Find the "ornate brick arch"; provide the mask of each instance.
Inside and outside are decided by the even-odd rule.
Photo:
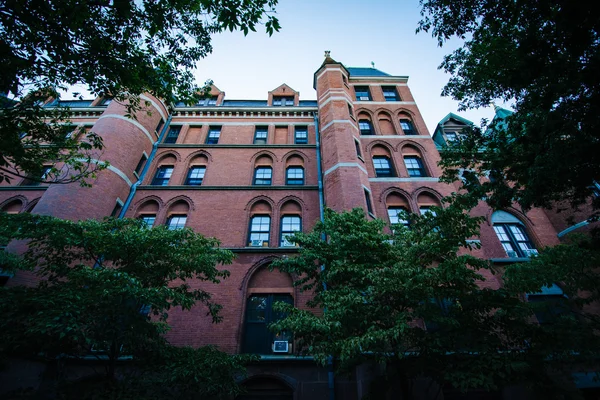
[[[209,151],[203,150],[198,150],[193,152],[186,157],[184,162],[186,163],[190,162],[193,158],[197,156],[202,155],[206,156],[209,162],[212,162],[212,156]]]
[[[166,203],[165,208],[167,210],[175,203],[179,201],[183,201],[187,203],[190,211],[194,211],[195,210],[195,206],[193,201],[190,197],[183,195],[178,195],[170,200]]]
[[[260,195],[253,198],[248,202],[244,208],[244,210],[249,211],[250,211],[253,205],[260,201],[264,201],[268,203],[271,207],[272,210],[276,208],[275,203],[270,197],[262,195]]]
[[[6,206],[16,201],[18,201],[21,203],[21,207],[19,211],[19,213],[20,213],[27,209],[27,207],[28,201],[26,197],[22,195],[18,195],[10,198],[1,203],[0,204],[0,210],[4,208]]]
[[[277,156],[273,152],[266,150],[261,150],[253,155],[250,159],[251,163],[254,164],[256,160],[257,159],[262,156],[269,156],[273,161],[274,162],[279,162],[279,160]]]

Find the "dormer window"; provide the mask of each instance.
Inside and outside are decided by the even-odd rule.
[[[275,106],[293,106],[294,104],[294,97],[282,96],[274,96],[273,99],[272,105]]]
[[[197,106],[216,106],[217,101],[217,97],[212,96],[210,97],[204,98],[199,101],[196,105]]]

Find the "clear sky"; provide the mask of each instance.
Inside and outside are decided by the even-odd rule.
[[[225,91],[227,99],[266,99],[267,92],[284,83],[300,92],[300,98],[305,100],[316,99],[316,93],[313,87],[313,74],[320,66],[324,58],[324,50],[331,50],[331,57],[347,66],[360,66],[369,67],[372,60],[376,68],[392,75],[408,75],[410,88],[431,134],[439,121],[450,112],[457,113],[458,102],[440,96],[441,91],[450,76],[437,68],[446,53],[453,49],[450,45],[439,48],[435,39],[426,33],[414,34],[420,17],[419,0],[347,0],[343,1],[325,0],[281,0],[276,11],[283,29],[271,37],[262,32],[252,33],[245,37],[240,32],[219,34],[213,37],[213,53],[199,63],[196,75],[200,83],[210,78],[220,90]],[[492,118],[494,109],[489,108],[458,113],[476,123],[482,118]]]
[[[316,99],[316,93],[312,86],[314,73],[323,62],[325,50],[331,50],[331,57],[349,67],[369,67],[373,61],[376,68],[392,75],[408,75],[410,88],[431,134],[440,120],[450,112],[457,113],[458,102],[440,96],[441,91],[450,76],[437,69],[444,56],[461,42],[456,41],[439,49],[436,40],[426,33],[414,34],[420,17],[419,0],[281,0],[276,10],[282,29],[270,38],[262,29],[245,37],[241,32],[224,33],[213,36],[213,52],[200,62],[195,74],[200,84],[211,78],[219,89],[226,92],[226,99],[266,99],[269,91],[284,83],[300,92],[300,98],[304,100]],[[465,111],[458,114],[476,123],[493,116],[493,109],[489,108]]]

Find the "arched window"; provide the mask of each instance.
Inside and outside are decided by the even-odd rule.
[[[431,213],[435,216],[435,212],[431,207],[441,207],[441,204],[438,199],[434,195],[427,192],[424,192],[418,195],[417,201],[419,208],[419,214],[424,215],[427,213]]]
[[[406,218],[406,213],[410,213],[410,207],[408,202],[406,198],[402,195],[398,193],[390,193],[386,199],[386,203],[388,214],[389,221],[391,225],[397,224],[401,224],[408,227],[409,222]]]
[[[189,168],[186,176],[185,185],[195,186],[199,186],[203,183],[206,170],[206,166],[208,162],[207,156],[203,154],[195,156],[189,163]]]
[[[272,181],[272,168],[270,167],[258,167],[256,168],[255,169],[254,180],[253,184],[256,185],[271,185]]]
[[[412,121],[408,115],[402,114],[401,113],[399,123],[404,135],[417,135],[419,134],[415,128],[415,127]]]
[[[409,145],[402,148],[402,152],[404,161],[409,177],[427,177],[428,175],[423,162],[420,151],[416,148]]]
[[[304,185],[304,170],[302,167],[298,166],[291,166],[286,169],[286,184],[289,185]]]
[[[375,172],[375,177],[391,177],[396,176],[395,169],[393,165],[390,151],[386,147],[379,145],[374,145],[371,150],[371,155]]]
[[[167,186],[174,170],[174,166],[177,161],[176,156],[168,154],[161,158],[159,162],[154,176],[152,180],[151,185],[158,186]]]
[[[138,208],[136,217],[144,221],[147,227],[150,228],[154,225],[159,209],[159,204],[154,200],[149,200],[145,202]]]
[[[254,170],[253,185],[272,185],[272,166],[273,162],[272,158],[266,155],[258,157],[255,161]]]
[[[167,220],[166,224],[169,230],[173,230],[182,229],[185,227],[187,221],[187,217],[189,210],[189,206],[187,202],[181,200],[174,203],[169,208]]]
[[[266,201],[259,201],[252,206],[249,225],[248,246],[253,247],[265,247],[269,246],[270,240],[271,216],[271,207]]]
[[[508,257],[521,257],[526,258],[533,254],[538,254],[527,234],[525,227],[521,221],[511,214],[504,211],[497,211],[492,214],[492,222],[494,230],[504,249]]]
[[[23,205],[22,201],[18,199],[16,199],[11,201],[2,207],[1,211],[5,212],[8,214],[17,214],[21,212]]]
[[[281,216],[280,233],[280,247],[292,247],[296,244],[287,239],[296,232],[302,232],[302,218],[301,220],[302,211],[301,207],[296,201],[287,201],[281,208],[280,212]]]
[[[367,113],[361,112],[358,116],[358,120],[359,130],[361,135],[375,135],[375,133],[371,119],[371,118]]]

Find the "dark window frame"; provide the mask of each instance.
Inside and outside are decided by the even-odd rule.
[[[169,131],[165,137],[163,141],[163,143],[168,144],[174,144],[176,143],[181,131],[182,126],[170,126]]]
[[[272,185],[273,173],[273,168],[270,166],[256,166],[254,170],[253,179],[253,185],[268,186]],[[269,170],[270,172],[270,176],[267,180],[266,178],[257,178],[258,171],[262,169]],[[266,181],[268,180],[268,183],[258,183],[258,181]]]
[[[247,238],[248,247],[265,247],[269,247],[270,243],[271,223],[272,223],[270,214],[261,214],[259,213],[251,215],[249,222],[248,233],[248,240]],[[266,231],[258,230],[254,231],[252,230],[253,224],[254,219],[259,217],[263,218],[266,217],[269,219],[268,224],[268,230]],[[260,240],[262,245],[258,246],[252,246],[253,239],[252,238],[253,234],[262,235],[266,235],[266,240],[260,238],[255,240]],[[265,241],[267,246],[264,245]],[[262,226],[262,223],[258,224]]]
[[[406,207],[402,206],[388,206],[387,210],[388,218],[390,225],[399,224],[400,224],[406,227],[409,227],[410,223],[408,219],[403,219],[401,220],[398,214],[402,211],[402,212],[409,213],[408,209]],[[394,222],[393,223],[392,218],[396,218],[399,222]],[[394,211],[394,216],[391,215],[390,211]]]
[[[390,157],[386,156],[374,156],[372,157],[373,165],[376,177],[394,177],[396,176],[394,168],[391,160]],[[375,161],[377,160],[383,160],[387,161],[388,167],[386,168],[379,168],[377,167]]]
[[[150,185],[155,186],[168,186],[168,184],[172,176],[172,174],[174,170],[174,166],[170,165],[160,165],[156,170],[153,178]],[[170,171],[169,176],[165,178],[164,176],[166,172],[162,172],[167,170],[170,169]],[[163,176],[159,176],[159,174],[163,175]]]
[[[134,171],[138,176],[139,177],[145,166],[148,159],[148,156],[144,153],[143,153]]]
[[[296,244],[284,245],[284,235],[287,234],[293,234],[296,232],[302,232],[302,219],[300,215],[294,214],[285,214],[281,216],[280,220],[280,224],[279,243],[280,247],[296,247]],[[297,218],[299,223],[299,228],[298,230],[294,230],[284,231],[283,227],[284,225],[284,219],[286,218]]]
[[[419,134],[415,127],[413,122],[409,119],[400,119],[399,122],[400,122],[400,126],[404,134],[408,136],[416,135],[420,135]],[[403,124],[408,124],[408,129],[404,128]]]
[[[286,168],[286,185],[304,185],[305,183],[305,171],[303,167],[301,166],[290,166]],[[290,178],[289,174],[291,170],[295,170],[293,169],[301,170],[302,172],[302,178],[298,178],[296,177]]]
[[[397,88],[394,86],[383,86],[381,87],[385,102],[386,101],[400,101],[400,97]],[[391,96],[386,96],[386,93],[393,93],[393,97],[394,98],[390,99]]]
[[[407,155],[403,157],[405,166],[409,175],[409,177],[427,177],[428,175],[424,165],[423,161],[420,156],[414,155]],[[409,166],[407,162],[407,159],[412,160],[416,160],[417,164],[418,164],[418,168],[410,167],[409,169]],[[415,172],[418,171],[418,174]]]
[[[168,217],[165,225],[166,225],[168,230],[176,230],[185,228],[185,227],[187,223],[187,219],[188,215],[186,214],[173,214]],[[176,218],[184,218],[184,222],[183,225],[180,225],[179,222],[177,224],[173,225],[170,223]]]
[[[373,210],[370,191],[365,188],[363,188],[365,196],[366,203],[367,209],[368,214],[373,215],[374,215]]]
[[[360,135],[369,135],[367,136],[375,135],[373,123],[370,120],[366,119],[359,119],[358,124]],[[368,130],[362,128],[360,124],[365,124],[369,126]]]
[[[372,97],[371,95],[369,86],[354,86],[355,97],[356,101],[372,101]]]
[[[294,129],[294,143],[297,144],[308,144],[308,127],[304,126],[296,126]],[[298,135],[301,134],[304,133],[304,137]]]
[[[267,144],[268,140],[268,126],[256,126],[255,131],[253,142],[253,144]],[[260,133],[260,138],[259,136]]]
[[[538,252],[533,242],[530,238],[526,228],[522,224],[516,223],[506,223],[498,222],[493,224],[493,228],[499,241],[507,255],[510,257],[509,251],[515,252],[517,257],[522,258],[529,258],[531,254],[537,254]],[[519,233],[523,236],[525,240],[519,240],[512,228],[513,227],[517,227],[520,231]],[[503,238],[496,228],[502,228],[504,236],[506,234],[506,239]],[[524,244],[528,249],[526,250],[521,248],[520,244]],[[511,250],[507,249],[506,245],[510,245]]]
[[[189,167],[188,171],[186,176],[185,185],[192,186],[201,186],[203,182],[206,171],[206,166],[202,165],[195,165]],[[191,176],[193,172],[197,171],[195,170],[203,170],[202,177],[200,178]]]
[[[222,127],[220,126],[210,126],[209,129],[206,140],[205,144],[218,144],[220,137]],[[215,135],[212,134],[216,133],[216,138],[215,140]]]
[[[362,153],[360,141],[358,139],[354,138],[355,146],[356,153],[358,158],[360,158],[362,161]]]

